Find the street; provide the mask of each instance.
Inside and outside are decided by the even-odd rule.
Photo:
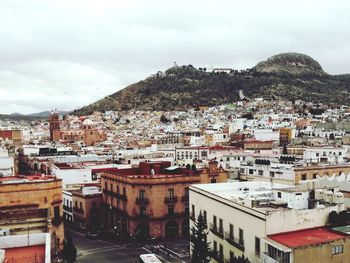
[[[109,263],[115,262],[120,263],[137,263],[139,255],[142,254],[153,253],[152,249],[158,257],[165,263],[176,263],[189,262],[188,251],[186,243],[184,240],[179,240],[167,241],[167,247],[172,249],[170,254],[164,247],[163,243],[153,247],[149,245],[137,245],[135,244],[131,247],[124,244],[116,244],[112,242],[98,239],[94,240],[86,238],[82,233],[70,231],[74,244],[77,249],[77,263],[99,263],[97,262]]]

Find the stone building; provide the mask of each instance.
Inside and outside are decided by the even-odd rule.
[[[187,236],[189,229],[188,213],[189,209],[188,189],[191,184],[223,182],[227,181],[227,172],[218,166],[218,162],[210,162],[208,167],[204,169],[197,169],[193,166],[187,166],[187,168],[175,166],[171,166],[169,162],[142,162],[138,167],[127,169],[116,169],[101,174],[101,185],[103,192],[103,200],[105,211],[106,223],[109,229],[112,229],[116,235],[133,235],[141,238],[154,237],[166,237]]]

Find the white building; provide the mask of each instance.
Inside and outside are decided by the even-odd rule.
[[[63,190],[63,217],[66,222],[70,222],[72,223],[74,222],[73,207],[73,203],[72,192],[68,190]]]
[[[335,164],[348,162],[347,149],[342,147],[336,147],[329,146],[325,147],[311,147],[305,148],[303,155],[303,159],[308,163],[324,163]]]
[[[286,232],[324,226],[328,219],[330,212],[334,211],[339,212],[344,210],[343,198],[329,202],[322,200],[318,202],[309,203],[310,189],[303,187],[291,187],[275,184],[273,191],[269,182],[246,182],[211,184],[192,185],[189,192],[190,198],[190,225],[194,227],[194,221],[201,212],[207,223],[209,232],[208,241],[217,255],[218,262],[231,259],[235,256],[245,255],[253,263],[262,262],[264,256],[264,262],[279,262],[267,256],[267,244],[272,245],[266,236]],[[274,249],[288,258],[288,262],[293,263],[292,257],[288,251],[282,251],[280,246],[275,245]],[[312,188],[317,186],[313,183]]]

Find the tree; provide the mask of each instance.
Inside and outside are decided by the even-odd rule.
[[[282,154],[287,155],[288,153],[287,149],[287,145],[285,144],[284,143]]]
[[[247,257],[246,259],[244,255],[236,257],[234,257],[233,262],[234,263],[250,263],[249,259]]]
[[[67,232],[65,236],[64,245],[62,253],[63,260],[64,260],[69,263],[72,263],[76,261],[77,250],[73,243],[73,240],[69,232]]]
[[[192,171],[196,171],[196,165],[194,164],[192,164],[191,169]]]
[[[195,223],[195,226],[191,228],[191,239],[192,253],[191,262],[194,263],[209,263],[211,259],[210,245],[211,244],[207,242],[207,236],[208,232],[206,230],[206,224],[203,217],[201,212],[200,212]]]

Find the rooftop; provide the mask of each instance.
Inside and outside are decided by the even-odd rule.
[[[271,238],[270,239],[290,248],[295,248],[304,246],[308,246],[318,244],[326,243],[341,239],[348,237],[348,235],[341,233],[332,231],[323,227],[319,227],[321,228],[306,229],[298,231],[289,232],[271,235],[267,237]]]
[[[23,175],[18,175],[16,176],[0,177],[0,184],[15,184],[22,183],[41,182],[45,182],[57,180],[62,180],[60,179],[59,179],[54,176],[50,176],[34,175],[27,175],[29,176]]]

